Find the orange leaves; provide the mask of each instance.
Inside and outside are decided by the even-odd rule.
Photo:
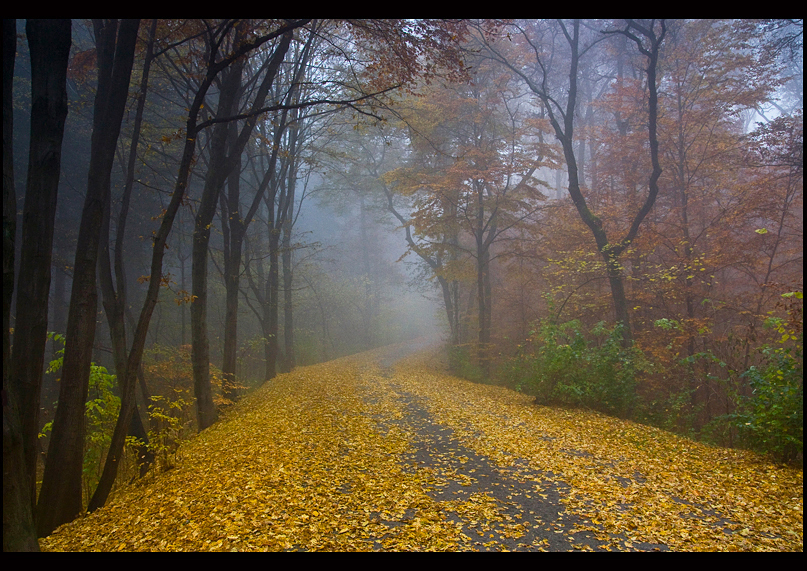
[[[83,83],[96,74],[96,68],[97,55],[95,47],[74,54],[70,62],[68,70],[68,75],[70,79],[78,83]]]

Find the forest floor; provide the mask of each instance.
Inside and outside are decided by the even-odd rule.
[[[397,551],[420,550],[459,551],[693,551],[756,550],[803,551],[803,471],[775,465],[748,452],[706,446],[658,429],[590,412],[537,406],[527,396],[499,387],[472,383],[447,375],[445,365],[416,341],[295,370],[272,381],[238,403],[217,424],[182,445],[173,469],[149,476],[118,491],[107,507],[66,525],[40,541],[43,550],[260,551]]]

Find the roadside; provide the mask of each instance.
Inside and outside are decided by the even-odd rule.
[[[528,397],[497,387],[474,384],[444,374],[445,366],[424,353],[406,358],[398,347],[396,365],[381,357],[380,392],[396,394],[406,413],[399,422],[408,426],[416,448],[407,461],[438,474],[442,486],[430,494],[445,501],[482,495],[496,502],[492,521],[463,521],[464,533],[473,540],[473,549],[629,551],[803,549],[803,473],[797,470],[771,464],[763,458],[743,451],[714,448],[656,429],[586,411],[534,406]]]

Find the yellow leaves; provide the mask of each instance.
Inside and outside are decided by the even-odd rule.
[[[150,218],[153,220],[158,220],[164,217],[167,212],[167,209],[163,208],[160,213],[159,215],[153,216]]]
[[[508,516],[508,506],[517,504],[512,494],[498,499],[479,486],[468,452],[452,455],[434,445],[433,458],[444,459],[448,470],[405,462],[415,447],[410,410],[402,405],[404,394],[416,398],[435,427],[450,428],[458,441],[528,486],[522,500],[549,508],[545,517],[580,516],[575,532],[595,533],[605,549],[647,549],[649,545],[663,545],[674,550],[802,550],[802,472],[770,465],[751,454],[705,446],[659,430],[589,412],[533,406],[529,397],[499,387],[473,384],[444,374],[434,360],[410,358],[392,374],[381,375],[372,363],[381,350],[283,374],[232,407],[223,420],[184,444],[174,469],[121,489],[108,506],[70,524],[41,542],[45,550],[212,550],[231,551],[328,550],[332,551],[505,549],[504,539],[523,541],[531,515],[527,510]],[[461,494],[438,501],[436,493],[451,486]],[[593,547],[569,535],[569,547],[588,551]],[[538,538],[527,548],[540,551],[551,547],[545,538]],[[549,533],[561,536],[573,531],[555,526]],[[561,488],[560,505],[552,506],[555,490]]]
[[[181,139],[185,137],[185,133],[184,129],[180,129],[176,131],[167,135],[161,136],[161,142],[165,145],[169,145],[173,142]]]
[[[168,288],[172,282],[171,279],[171,275],[172,274],[168,273],[161,276],[160,281],[160,286],[163,287]],[[141,284],[150,282],[151,276],[149,275],[142,275],[137,278],[137,282]]]
[[[176,292],[176,296],[174,300],[177,305],[180,306],[184,303],[192,303],[199,297],[191,294],[185,290],[180,290]]]

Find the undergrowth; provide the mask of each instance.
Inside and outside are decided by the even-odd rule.
[[[765,324],[778,335],[777,342],[763,345],[757,350],[756,363],[745,370],[734,370],[708,350],[679,360],[677,371],[691,376],[708,375],[701,381],[721,391],[727,413],[705,416],[703,403],[692,397],[694,389],[678,388],[661,399],[639,390],[661,366],[635,347],[623,348],[621,326],[607,327],[602,321],[586,332],[578,320],[561,323],[545,320],[539,322],[524,343],[519,345],[515,357],[501,360],[493,376],[485,376],[469,346],[450,347],[449,352],[450,371],[455,375],[476,382],[501,384],[535,397],[536,404],[590,409],[684,434],[695,439],[724,446],[747,448],[765,454],[780,463],[803,464],[803,334],[799,315],[788,322],[771,318]]]

